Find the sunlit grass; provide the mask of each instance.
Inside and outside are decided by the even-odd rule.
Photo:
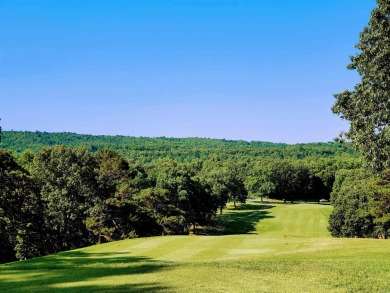
[[[0,265],[0,292],[78,292],[82,291],[101,292],[251,292],[390,292],[390,242],[386,240],[364,239],[336,239],[331,237],[326,229],[328,216],[331,210],[331,206],[312,204],[296,204],[292,205],[251,203],[235,209],[231,207],[216,220],[217,229],[203,229],[212,235],[169,236],[127,240],[103,244],[22,262]]]

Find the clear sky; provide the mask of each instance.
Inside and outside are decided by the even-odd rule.
[[[330,141],[349,125],[329,110],[334,102],[333,94],[352,87],[360,80],[356,72],[346,70],[350,55],[354,55],[359,33],[369,20],[371,11],[376,5],[374,0],[142,0],[131,1],[85,0],[80,1],[62,0],[0,0],[0,117],[3,130],[21,130],[140,136],[201,137],[268,141],[289,143]]]

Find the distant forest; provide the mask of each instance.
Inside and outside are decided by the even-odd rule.
[[[292,159],[301,159],[311,157],[325,158],[344,157],[359,157],[350,144],[340,144],[332,142],[324,143],[311,143],[290,145],[283,143],[276,143],[256,141],[231,140],[203,138],[173,138],[161,137],[155,138],[143,137],[113,136],[99,135],[99,136],[70,133],[55,133],[41,132],[3,131],[0,147],[14,151],[17,155],[28,149],[35,152],[47,146],[62,145],[69,147],[75,147],[82,146],[93,153],[99,150],[106,149],[111,149],[116,151],[125,158],[139,161],[143,163],[149,163],[162,158],[168,158],[180,162],[190,162],[195,159],[206,160],[215,155],[222,159],[242,159],[265,158]]]

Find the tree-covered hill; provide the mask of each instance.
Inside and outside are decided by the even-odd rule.
[[[203,159],[207,159],[212,155],[217,154],[222,158],[242,159],[259,157],[260,158],[286,158],[299,159],[310,157],[357,156],[356,152],[349,146],[346,147],[332,142],[326,143],[314,143],[290,145],[282,143],[275,143],[256,141],[249,141],[202,138],[174,138],[160,137],[156,138],[142,137],[94,135],[89,135],[70,133],[59,133],[16,131],[3,131],[0,147],[9,149],[18,154],[28,149],[32,151],[37,151],[46,146],[60,145],[71,146],[83,146],[93,152],[106,148],[112,149],[117,151],[126,158],[130,158],[139,160],[143,162],[150,162],[160,158],[170,158],[182,162],[191,161],[196,158]]]

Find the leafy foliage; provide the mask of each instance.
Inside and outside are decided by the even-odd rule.
[[[390,182],[386,180],[381,180],[372,176],[362,169],[356,169],[354,170],[342,170],[337,173],[333,190],[331,194],[331,200],[334,207],[329,220],[329,229],[332,235],[338,237],[365,237],[384,238],[390,236],[390,215],[389,200]]]
[[[252,141],[250,142],[219,139],[195,138],[170,138],[162,137],[158,138],[115,136],[102,136],[84,135],[69,133],[25,132],[15,131],[4,131],[2,141],[0,147],[7,148],[19,154],[28,149],[34,152],[38,151],[47,146],[62,145],[69,147],[83,146],[93,153],[99,150],[106,149],[111,149],[116,151],[124,158],[128,160],[132,159],[144,163],[148,163],[156,161],[160,159],[168,158],[177,162],[191,162],[199,159],[203,161],[210,159],[217,154],[223,160],[231,159],[237,161],[258,158],[301,159],[309,157],[321,157],[325,158],[340,157],[357,157],[357,155],[350,145],[343,146],[335,143],[315,143],[290,145],[279,143],[275,143]]]
[[[7,237],[2,239],[3,261],[27,258],[113,240],[156,235],[188,234],[191,229],[196,233],[199,226],[207,226],[212,222],[218,210],[222,212],[229,200],[235,205],[245,202],[248,196],[266,196],[292,201],[328,198],[337,170],[361,167],[360,159],[341,149],[335,143],[313,146],[299,146],[293,157],[301,155],[301,159],[282,159],[274,157],[287,155],[289,146],[255,147],[245,142],[193,139],[139,139],[134,142],[141,144],[147,142],[153,145],[143,156],[145,162],[123,156],[122,151],[129,150],[119,143],[117,150],[104,148],[92,150],[82,146],[68,147],[61,145],[40,148],[36,151],[28,149],[19,154],[18,161],[9,151],[4,151],[3,167],[2,178],[10,178],[11,174],[19,174],[17,178],[2,180],[0,227]],[[340,156],[318,158],[311,155],[326,152],[327,147],[339,151]],[[379,209],[367,210],[374,218],[387,223],[386,216],[381,214]],[[262,158],[263,150],[271,151],[270,158]],[[169,158],[177,154],[177,161]],[[115,141],[123,138],[109,137]],[[205,159],[198,159],[203,152]],[[53,134],[41,134],[46,138]],[[57,135],[63,140],[65,134]],[[256,156],[256,152],[260,152],[262,156]],[[27,133],[33,136],[37,133]]]
[[[97,190],[95,179],[95,162],[90,154],[83,148],[72,149],[61,146],[57,146],[50,148],[46,148],[36,154],[32,162],[31,171],[39,186],[43,205],[43,211],[45,215],[46,226],[48,230],[45,238],[54,253],[55,252],[80,247],[90,243],[88,233],[83,222],[85,214],[92,203],[92,199]]]
[[[40,243],[42,239],[41,231],[42,227],[41,208],[39,194],[35,184],[28,172],[18,165],[15,159],[10,152],[4,150],[0,150],[0,244],[0,262],[13,260],[16,252],[17,257],[21,259],[30,258],[41,254]]]
[[[334,236],[359,237],[389,237],[390,203],[390,192],[388,176],[390,167],[390,35],[390,2],[386,0],[377,0],[378,6],[372,11],[370,21],[360,34],[360,42],[355,46],[360,52],[351,58],[351,63],[347,69],[357,70],[362,79],[355,87],[353,91],[347,90],[335,96],[336,102],[332,110],[342,118],[350,121],[350,130],[345,134],[346,138],[351,139],[355,147],[363,156],[366,163],[376,175],[362,174],[362,172],[349,173],[344,171],[338,174],[336,180],[332,194],[332,201],[335,208],[330,218],[329,229]],[[383,180],[377,179],[378,174]]]
[[[351,58],[351,63],[347,69],[357,70],[362,79],[355,87],[353,91],[347,90],[339,94],[335,95],[336,102],[332,109],[334,113],[338,114],[344,119],[350,121],[350,128],[346,135],[347,138],[352,140],[355,146],[363,155],[369,165],[377,172],[390,167],[390,73],[390,2],[387,0],[378,0],[378,7],[373,10],[367,27],[365,27],[360,35],[360,42],[355,46],[360,52]]]

